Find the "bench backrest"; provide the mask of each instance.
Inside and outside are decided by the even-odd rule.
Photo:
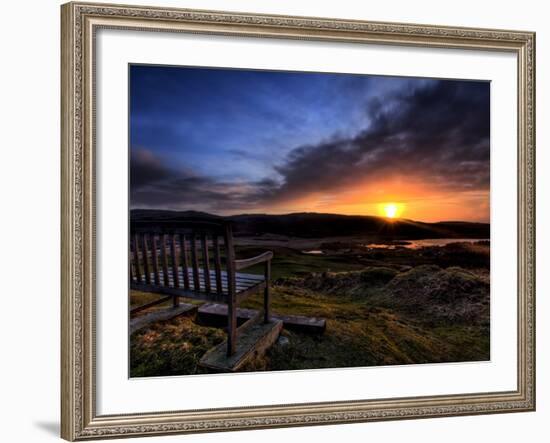
[[[174,221],[168,220],[134,221],[130,222],[130,282],[141,284],[178,288],[182,288],[189,291],[220,294],[235,293],[235,258],[232,231],[230,222],[223,220],[201,220],[191,219]],[[226,273],[226,278],[221,277]]]

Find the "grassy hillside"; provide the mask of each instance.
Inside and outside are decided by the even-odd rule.
[[[449,257],[457,256],[459,260],[465,260],[464,255],[476,256],[479,264],[483,264],[479,256],[484,247],[485,265],[466,269],[453,263],[446,267],[429,264],[410,266],[391,260],[391,250],[374,265],[365,265],[359,261],[352,266],[341,257],[325,257],[279,254],[282,263],[277,263],[278,275],[273,284],[273,311],[282,314],[297,314],[327,318],[327,329],[321,337],[283,330],[288,343],[275,345],[265,357],[250,364],[245,370],[279,370],[468,361],[489,360],[489,292],[488,245],[472,248],[463,244],[462,259],[457,252],[460,246],[449,246],[442,248],[426,248],[408,259],[409,264],[430,250],[447,250]],[[131,336],[131,376],[169,375],[202,373],[197,363],[205,352],[225,338],[223,330],[196,325],[193,317],[182,317],[168,322],[158,323]],[[137,306],[156,296],[132,291],[132,301]],[[262,300],[260,294],[243,303],[242,307],[260,309]],[[439,256],[432,251],[433,261]]]

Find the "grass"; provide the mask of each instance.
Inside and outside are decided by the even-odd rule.
[[[272,309],[274,313],[313,316],[327,318],[327,328],[322,337],[282,330],[289,342],[276,344],[261,358],[254,360],[244,371],[327,368],[488,360],[490,355],[489,324],[489,244],[461,245],[454,244],[417,250],[371,250],[359,244],[339,244],[324,247],[326,255],[308,255],[290,247],[273,246],[274,258],[272,265]],[[159,322],[131,335],[130,364],[132,377],[168,375],[200,374],[199,360],[205,352],[225,339],[223,329],[199,326],[193,316],[183,316],[166,322]],[[135,307],[157,298],[156,294],[131,291],[131,306]],[[265,251],[265,247],[239,246],[236,253],[239,258],[250,257]],[[240,307],[261,309],[263,297],[259,294],[243,302]],[[260,274],[264,271],[260,264],[245,271]],[[160,309],[172,303],[168,302],[151,309]]]
[[[388,268],[369,268],[359,271],[287,278],[273,285],[272,311],[282,314],[296,314],[327,318],[327,328],[322,337],[284,330],[283,335],[289,339],[288,344],[277,344],[269,350],[265,357],[256,360],[243,370],[249,371],[268,370],[286,370],[367,366],[489,360],[489,337],[487,325],[482,322],[451,321],[447,318],[435,319],[419,310],[415,314],[407,305],[406,300],[392,300],[388,287],[397,287],[395,281],[425,278],[429,270],[436,279],[444,278],[435,268],[421,268],[401,273]],[[196,325],[193,317],[181,317],[170,321],[155,324],[144,330],[136,332],[131,338],[131,373],[133,377],[159,375],[197,374],[202,372],[198,363],[203,354],[225,338],[224,330]],[[262,296],[258,294],[240,305],[246,308],[262,309]],[[155,295],[132,292],[132,299],[144,303]],[[468,272],[451,269],[450,274],[465,272],[466,278],[476,279],[475,275]]]
[[[195,323],[192,318],[182,316],[169,321],[153,323],[148,327],[132,334],[130,341],[130,364],[132,377],[156,376],[161,375],[166,376],[202,373],[202,369],[198,365],[199,360],[206,351],[225,340],[225,333],[220,329],[203,327]],[[158,295],[132,291],[132,299],[150,300],[158,297]]]
[[[284,346],[276,346],[267,354],[266,361],[258,369],[268,368],[272,370],[340,367],[489,360],[489,333],[483,325],[457,322],[439,321],[434,324],[434,319],[411,314],[408,310],[395,305],[391,308],[382,307],[379,296],[387,285],[386,279],[392,275],[387,270],[369,269],[355,278],[360,281],[364,274],[383,278],[364,281],[360,291],[355,288],[347,292],[340,290],[337,296],[333,288],[330,293],[285,284],[274,286],[273,311],[285,314],[298,313],[305,315],[324,317],[328,320],[325,334],[320,337],[285,331],[290,343]],[[243,307],[261,308],[261,297],[255,297],[243,303]],[[344,278],[351,278],[345,273]]]
[[[272,278],[277,279],[292,276],[302,276],[311,273],[318,273],[331,271],[335,272],[355,270],[360,270],[363,266],[360,262],[356,262],[348,257],[332,255],[314,255],[304,254],[294,249],[276,246],[270,246],[268,249],[274,252],[274,257],[272,261]],[[236,254],[238,258],[252,257],[266,251],[266,248],[241,246],[237,248]],[[263,274],[263,266],[262,264],[247,269],[246,272],[258,274]]]

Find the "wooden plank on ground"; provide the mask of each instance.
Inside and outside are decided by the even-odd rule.
[[[202,300],[213,302],[222,302],[226,301],[227,297],[225,294],[220,295],[214,293],[196,292],[192,290],[187,290],[183,288],[179,288],[159,286],[148,284],[140,284],[133,282],[130,286],[131,289],[139,291],[153,293],[184,297],[193,299]]]
[[[293,315],[272,314],[271,318],[283,321],[284,328],[307,333],[322,334],[326,328],[326,321],[324,318]],[[197,321],[206,326],[215,326],[222,327],[227,324],[227,305],[219,303],[208,303],[199,307],[197,314]],[[239,323],[246,321],[258,314],[257,310],[251,309],[237,308],[237,318]]]
[[[273,320],[268,323],[249,323],[239,330],[239,334],[235,344],[235,352],[230,356],[227,355],[227,340],[221,343],[207,352],[201,359],[199,365],[213,372],[232,372],[237,371],[252,359],[262,356],[275,342],[278,338],[283,326],[282,322],[278,320]]]
[[[160,298],[134,308],[130,310],[130,314],[133,315],[150,308],[159,304],[161,304],[171,299],[171,297],[163,297],[161,298]]]
[[[130,334],[131,334],[155,322],[169,320],[178,316],[186,314],[190,314],[196,310],[197,306],[195,305],[183,303],[177,306],[152,312],[144,315],[133,318],[130,321]]]
[[[272,318],[280,320],[283,322],[285,328],[292,330],[303,332],[319,334],[323,334],[326,329],[326,319],[317,317],[313,317],[294,315],[290,315],[272,314]]]
[[[227,326],[227,305],[219,303],[205,303],[198,308],[196,320],[199,324],[206,326],[223,327]],[[253,309],[237,308],[237,315],[238,323],[241,324],[257,315],[258,311]]]

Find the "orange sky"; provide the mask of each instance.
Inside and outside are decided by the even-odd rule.
[[[432,222],[441,221],[462,221],[489,222],[490,218],[489,201],[489,191],[478,190],[472,191],[448,191],[429,184],[423,184],[411,177],[405,178],[395,177],[387,180],[382,179],[373,183],[361,184],[352,188],[336,190],[330,193],[325,192],[313,193],[290,202],[282,202],[258,212],[275,213],[308,212],[333,213],[351,215],[377,215],[384,216],[383,206],[389,203],[394,203],[398,205],[400,210],[399,217],[420,221]]]

